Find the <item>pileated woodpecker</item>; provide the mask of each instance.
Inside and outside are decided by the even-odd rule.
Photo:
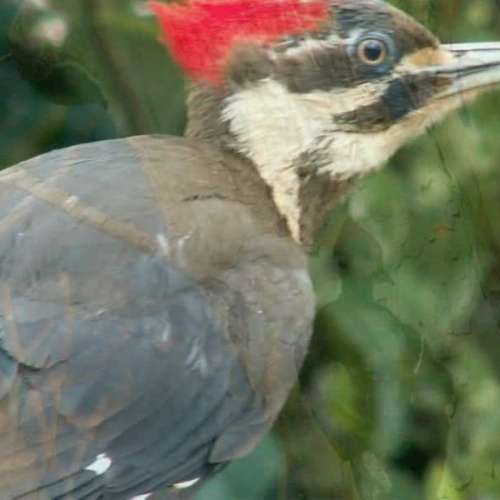
[[[151,3],[171,52],[193,82],[189,100],[189,122],[185,137],[144,136],[84,145],[50,153],[16,165],[0,174],[0,499],[144,500],[165,488],[164,498],[189,498],[204,481],[230,461],[249,452],[271,426],[297,376],[310,340],[315,303],[307,266],[308,251],[327,214],[357,179],[378,169],[400,147],[454,109],[500,81],[500,43],[441,45],[433,35],[405,14],[378,0],[192,0],[189,5]]]

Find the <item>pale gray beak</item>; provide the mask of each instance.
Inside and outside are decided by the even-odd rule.
[[[484,43],[466,43],[442,45],[441,47],[449,52],[452,56],[449,63],[433,68],[432,71],[443,75],[449,75],[453,82],[439,97],[446,97],[459,94],[465,94],[481,92],[487,90],[492,87],[500,85],[500,42],[486,42]]]

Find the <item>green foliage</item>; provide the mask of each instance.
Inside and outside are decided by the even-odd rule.
[[[318,315],[313,346],[300,381],[273,433],[252,455],[230,467],[197,496],[201,500],[384,499],[467,500],[500,498],[500,330],[500,140],[500,92],[481,99],[401,151],[384,171],[365,180],[353,193],[346,205],[337,209],[310,266],[318,295]],[[137,2],[110,0],[52,0],[46,9],[4,0],[0,5],[0,168],[55,147],[134,133],[180,133],[184,125],[182,80],[163,49],[156,42],[156,27],[150,18],[141,16]],[[494,0],[400,0],[395,3],[420,19],[445,41],[499,40],[500,36],[500,9]],[[60,40],[49,41],[42,35],[48,23],[67,31]]]

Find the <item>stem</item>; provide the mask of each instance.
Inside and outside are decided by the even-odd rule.
[[[123,67],[118,54],[109,38],[108,32],[102,25],[101,21],[103,9],[102,4],[102,0],[87,0],[85,3],[85,17],[88,21],[88,26],[91,33],[90,39],[95,43],[95,53],[100,60],[101,64],[101,68],[106,74],[106,76],[116,94],[116,100],[121,111],[127,134],[139,134],[149,132],[148,122],[144,114],[141,101],[128,77],[126,69]]]

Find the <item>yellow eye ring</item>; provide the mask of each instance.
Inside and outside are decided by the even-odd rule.
[[[376,38],[367,38],[359,43],[357,50],[357,54],[359,59],[363,64],[371,66],[376,66],[382,64],[386,59],[388,55],[388,48],[385,42]]]

